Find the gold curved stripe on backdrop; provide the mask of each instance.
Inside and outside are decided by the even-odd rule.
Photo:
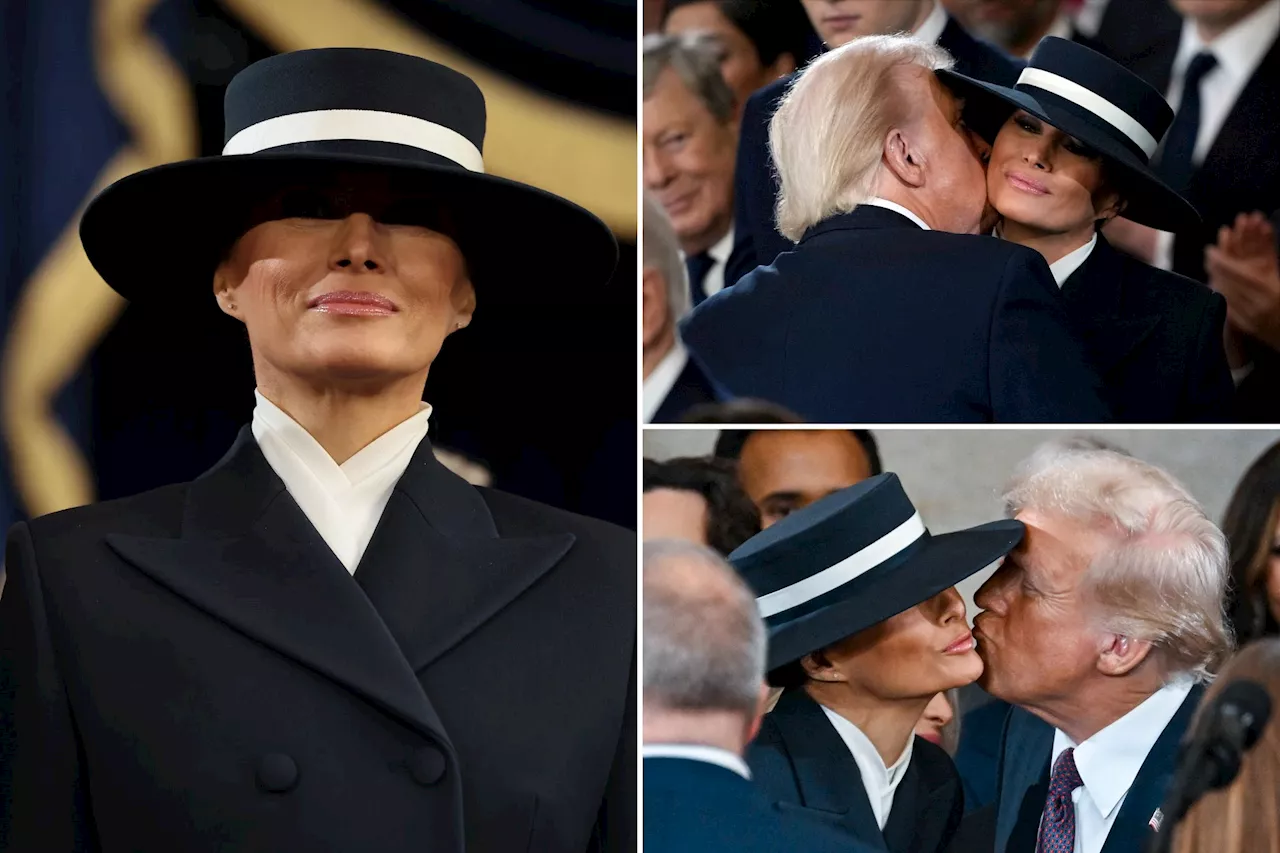
[[[16,491],[31,517],[93,501],[95,491],[91,469],[71,437],[54,416],[54,400],[122,310],[124,302],[92,268],[79,241],[78,226],[82,204],[28,280],[16,305],[0,362],[0,410]],[[195,113],[185,76],[147,29],[146,19],[159,0],[96,0],[93,9],[95,63],[100,84],[116,114],[126,126],[131,141],[104,166],[85,202],[102,187],[135,171],[197,154]]]
[[[487,101],[488,127],[485,143],[486,170],[511,179],[529,183],[575,201],[601,217],[620,237],[635,239],[637,224],[636,128],[634,122],[608,116],[542,94],[509,79],[447,47],[379,3],[368,0],[220,0],[279,51],[336,46],[381,48],[418,56],[445,64],[471,77],[481,88]]]

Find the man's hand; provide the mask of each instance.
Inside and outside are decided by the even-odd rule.
[[[1280,258],[1277,254],[1274,229],[1263,213],[1239,214],[1233,225],[1220,227],[1217,244],[1206,247],[1205,260],[1210,286],[1225,297],[1228,305],[1228,321],[1227,342],[1229,354],[1232,346],[1232,334],[1249,336],[1276,351],[1280,351]]]

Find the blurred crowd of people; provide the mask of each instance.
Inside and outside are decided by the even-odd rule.
[[[644,461],[643,533],[645,844],[651,850],[784,850],[1129,853],[1133,851],[1280,851],[1280,737],[1262,714],[1258,742],[1219,744],[1224,689],[1244,678],[1280,703],[1280,442],[1260,455],[1241,478],[1219,525],[1171,474],[1098,437],[1045,442],[1013,471],[1003,494],[1006,518],[950,534],[931,534],[868,430],[723,429],[710,456]],[[1000,565],[976,593],[972,631],[955,585],[996,562]],[[1204,767],[1235,763],[1209,790]]]
[[[645,5],[642,136],[644,185],[643,365],[645,422],[733,420],[714,404],[746,399],[771,403],[793,420],[813,422],[1269,422],[1280,420],[1280,271],[1275,230],[1280,208],[1280,0],[656,0]]]

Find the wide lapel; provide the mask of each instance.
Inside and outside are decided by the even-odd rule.
[[[1131,786],[1107,837],[1101,853],[1124,853],[1147,849],[1154,830],[1152,822],[1163,803],[1176,769],[1179,747],[1204,692],[1203,687],[1195,686],[1185,699],[1149,752]]]
[[[424,438],[397,485],[357,569],[355,579],[383,619],[414,671],[424,668],[474,632],[533,585],[569,552],[575,538],[568,532],[537,535],[500,535],[480,491],[436,461],[429,442]]]
[[[884,837],[879,828],[862,782],[860,770],[847,746],[821,708],[803,689],[792,689],[785,692],[771,713],[780,733],[793,766],[803,806],[844,815],[839,826],[875,851],[888,851]]]
[[[1041,817],[1048,791],[1050,764],[1054,732],[1053,728],[1024,710],[1014,708],[1007,719],[1000,767],[996,853],[1021,853],[1035,849]]]
[[[198,608],[245,635],[350,689],[375,705],[448,746],[444,728],[383,620],[295,503],[262,454],[247,427],[222,462],[189,486],[181,539],[161,539],[111,534],[106,542],[129,563]]]
[[[1124,287],[1144,286],[1146,282],[1131,282],[1124,273],[1123,262],[1118,253],[1100,234],[1098,242],[1084,263],[1062,285],[1062,295],[1068,313],[1092,362],[1104,378],[1118,368],[1124,361],[1151,333],[1162,319],[1158,314],[1130,316],[1124,310]]]

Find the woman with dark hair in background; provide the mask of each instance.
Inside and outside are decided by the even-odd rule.
[[[792,73],[809,58],[812,30],[800,4],[789,0],[668,0],[662,31],[668,35],[698,30],[713,35],[722,47],[721,70],[726,82],[732,90],[739,110],[752,93],[779,78]]]
[[[1232,579],[1227,607],[1230,620],[1240,646],[1263,637],[1280,634],[1280,622],[1276,619],[1280,609],[1280,533],[1277,529],[1280,518],[1280,443],[1275,443],[1258,458],[1243,475],[1230,501],[1221,527],[1229,542]]]

